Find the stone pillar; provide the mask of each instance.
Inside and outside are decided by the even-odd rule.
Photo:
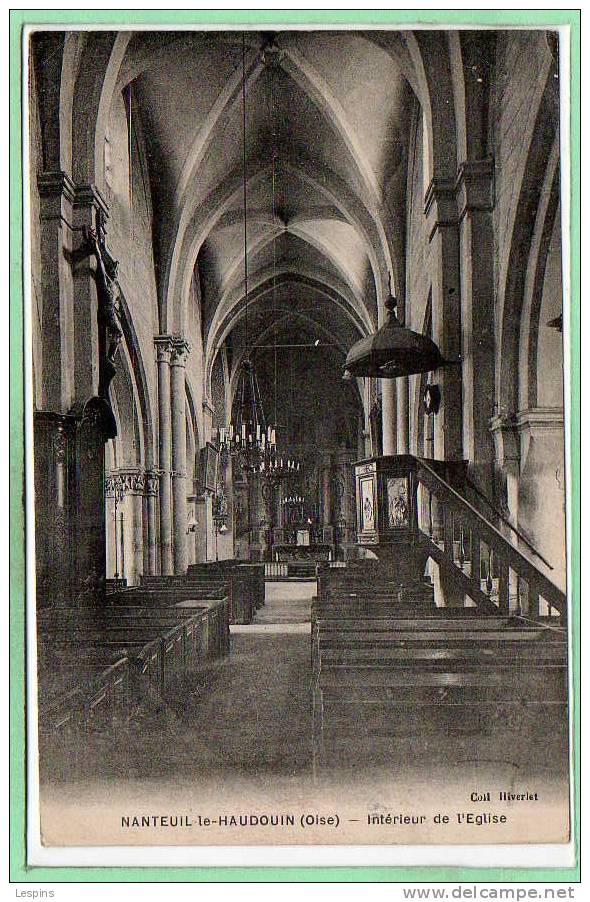
[[[516,418],[520,450],[520,463],[518,525],[544,559],[538,557],[534,559],[536,565],[553,582],[565,591],[566,583],[566,513],[564,446],[564,421],[562,409],[553,407],[537,407],[519,411]],[[530,553],[530,549],[523,548],[524,553]]]
[[[409,454],[409,421],[408,398],[408,377],[401,377],[394,380],[396,391],[397,421],[397,454]]]
[[[383,436],[382,443],[384,456],[398,454],[397,443],[397,419],[396,388],[395,383],[399,380],[389,379],[381,379],[382,395],[382,422]]]
[[[490,428],[493,438],[495,450],[495,470],[494,503],[504,517],[514,524],[518,524],[519,516],[518,504],[519,500],[520,457],[520,444],[515,415],[495,416],[490,422]],[[501,527],[509,541],[514,541],[514,534],[506,527]]]
[[[432,288],[432,327],[433,339],[439,347],[444,358],[450,361],[459,361],[461,350],[461,315],[459,231],[454,179],[434,178],[427,191],[425,199],[425,212],[428,222],[433,281]],[[434,457],[440,460],[463,460],[462,395],[461,365],[457,362],[438,370],[434,376],[441,389],[441,406],[435,422]]]
[[[494,413],[494,362],[495,358],[494,323],[493,224],[492,220],[493,198],[493,160],[465,161],[459,168],[457,183],[458,208],[460,225],[462,340],[463,447],[470,474],[482,492],[491,498],[494,448],[488,425]]]
[[[172,467],[172,509],[174,565],[174,573],[179,574],[185,573],[187,569],[187,530],[186,447],[186,401],[185,364],[189,346],[183,338],[174,338],[170,363],[172,447],[171,455]]]
[[[91,397],[95,396],[99,393],[101,347],[103,343],[100,334],[96,277],[97,262],[94,254],[84,255],[78,260],[78,241],[72,253],[73,269],[73,308],[74,330],[73,356],[74,393],[76,403],[83,404]],[[79,237],[80,246],[83,240],[82,236],[92,230],[98,233],[105,227],[108,216],[108,207],[105,200],[94,185],[77,185],[74,202],[74,227]]]
[[[163,575],[173,574],[172,539],[171,454],[171,404],[170,381],[170,362],[172,347],[172,337],[168,335],[162,335],[155,338],[157,353],[158,379],[159,435],[160,515],[160,537],[161,571]]]
[[[75,437],[75,422],[73,418],[54,413],[36,411],[34,415],[35,550],[36,564],[36,600],[39,607],[69,604],[75,583],[75,556],[72,548],[75,523],[74,493],[75,487],[74,457]]]
[[[331,485],[332,465],[329,455],[325,455],[322,467],[321,476],[322,519],[322,524],[328,527],[331,523]]]
[[[194,506],[195,518],[197,525],[194,537],[194,554],[196,563],[201,563],[208,560],[208,554],[209,550],[208,545],[207,508],[207,496],[203,493],[194,495]]]
[[[110,472],[106,479],[107,509],[112,508],[113,518],[116,511],[118,522],[113,530],[112,543],[112,564],[107,575],[111,577],[117,573],[119,578],[125,577],[129,585],[138,585],[147,565],[148,555],[145,543],[145,536],[148,531],[147,525],[144,521],[144,505],[146,490],[146,474],[137,468],[127,468]],[[122,523],[125,523],[124,538],[121,534]]]
[[[131,557],[128,584],[133,585],[139,584],[144,571],[143,507],[143,499],[145,486],[143,473],[136,473],[131,476],[129,488],[127,492],[129,513],[131,518],[130,528],[131,532]]]
[[[48,410],[67,412],[75,401],[74,376],[74,310],[72,266],[68,258],[74,248],[73,209],[75,194],[75,185],[64,171],[41,172],[38,177],[38,186],[40,201],[40,239],[42,298],[41,356],[43,363],[43,405]]]
[[[107,579],[117,578],[119,576],[118,569],[116,535],[117,529],[115,520],[117,509],[115,502],[114,493],[109,484],[110,479],[107,476],[106,501],[106,574]]]
[[[158,564],[157,510],[157,501],[159,481],[158,473],[154,470],[147,470],[145,474],[145,502],[147,526],[146,532],[145,569],[148,575],[157,575],[159,571]]]

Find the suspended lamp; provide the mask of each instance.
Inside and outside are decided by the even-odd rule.
[[[246,359],[241,366],[232,421],[228,427],[219,427],[217,437],[219,450],[225,458],[229,455],[235,458],[242,469],[249,472],[261,472],[268,456],[276,453],[276,429],[266,423],[256,372],[251,361]]]
[[[437,345],[427,336],[402,326],[396,316],[397,300],[391,295],[384,305],[389,314],[386,323],[374,334],[356,342],[348,352],[344,369],[344,378],[363,377],[394,378],[419,373],[432,371],[449,363],[443,358]]]
[[[228,427],[219,427],[217,438],[222,461],[232,456],[243,470],[250,473],[258,473],[277,482],[300,471],[300,464],[293,459],[278,454],[276,442],[276,428],[266,422],[256,371],[251,360],[247,358],[241,365],[232,420]],[[247,167],[246,152],[246,90],[245,35],[242,39],[242,163],[243,195],[243,230],[245,337],[246,348],[249,344],[248,312],[249,302],[248,267]],[[275,352],[275,419],[276,415],[276,356]],[[273,154],[273,211],[274,207],[274,158]]]

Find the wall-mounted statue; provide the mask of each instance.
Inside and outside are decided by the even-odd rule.
[[[104,233],[100,227],[97,231],[91,230],[88,237],[89,253],[95,256],[97,265],[96,278],[98,309],[98,322],[101,335],[99,382],[98,395],[106,400],[109,400],[109,386],[116,372],[115,361],[123,335],[120,323],[120,288],[117,280],[118,262],[113,259],[106,247]]]

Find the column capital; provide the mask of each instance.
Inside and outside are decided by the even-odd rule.
[[[433,177],[427,189],[424,200],[424,214],[429,220],[429,241],[438,229],[442,227],[456,226],[458,222],[455,179],[444,177]]]
[[[524,469],[533,438],[540,441],[548,432],[562,436],[564,424],[564,412],[562,408],[556,407],[535,407],[518,411],[515,417],[515,425],[520,441],[521,470]]]
[[[215,407],[212,399],[208,397],[204,397],[202,403],[203,412],[213,415],[215,414]]]
[[[158,470],[154,469],[145,471],[145,492],[146,496],[157,496],[159,492],[159,478],[160,474]]]
[[[73,181],[65,171],[61,170],[45,171],[39,173],[37,177],[37,183],[39,194],[42,198],[49,197],[63,197],[73,204],[76,194],[76,187]]]
[[[145,494],[146,486],[146,476],[145,472],[138,468],[123,468],[107,473],[105,482],[106,490],[106,494],[111,496],[117,494],[121,497],[128,495],[141,495]]]
[[[75,191],[74,206],[77,208],[92,208],[97,211],[104,220],[108,219],[109,211],[109,206],[107,201],[95,184],[88,184],[86,185],[76,185]]]
[[[494,162],[493,157],[479,160],[467,160],[460,164],[457,174],[456,184],[457,202],[460,220],[464,217],[467,212],[478,211],[492,211],[494,204]]]
[[[517,428],[517,420],[516,415],[507,413],[494,416],[490,421],[490,430],[492,433],[496,455],[496,460],[500,466],[504,466],[508,461],[520,462],[520,447]]]
[[[170,363],[170,360],[173,348],[174,336],[167,334],[163,334],[154,337],[154,342],[157,354],[157,361]]]
[[[37,183],[40,200],[40,217],[43,222],[48,222],[61,220],[65,224],[71,228],[73,224],[73,208],[75,196],[75,184],[65,171],[59,170],[55,171],[45,171],[38,174]]]
[[[185,366],[187,357],[190,352],[190,344],[181,336],[176,335],[172,336],[171,359],[171,366]]]

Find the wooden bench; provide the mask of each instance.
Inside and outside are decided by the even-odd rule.
[[[187,574],[171,576],[143,576],[138,590],[168,593],[166,597],[170,597],[176,592],[179,598],[187,597],[186,592],[192,595],[211,594],[228,596],[230,623],[242,624],[252,622],[256,610],[264,604],[264,573],[262,565],[243,564],[236,561],[222,561],[190,565]]]
[[[148,699],[158,701],[177,680],[204,666],[207,662],[229,651],[229,632],[226,601],[200,601],[187,600],[180,607],[130,606],[110,606],[100,610],[93,608],[48,608],[38,613],[38,633],[40,740],[44,750],[52,746],[62,751],[62,764],[70,755],[74,767],[88,735],[107,731],[114,734],[137,710],[139,703]]]
[[[322,572],[318,586],[318,596],[312,607],[312,630],[314,770],[325,756],[327,737],[337,744],[362,741],[373,737],[390,738],[432,731],[477,731],[481,736],[508,723],[515,731],[525,721],[530,729],[542,730],[546,717],[567,704],[567,642],[563,631],[499,612],[489,613],[475,607],[437,608],[419,586],[408,592],[405,586],[388,585],[376,571],[359,571]]]

